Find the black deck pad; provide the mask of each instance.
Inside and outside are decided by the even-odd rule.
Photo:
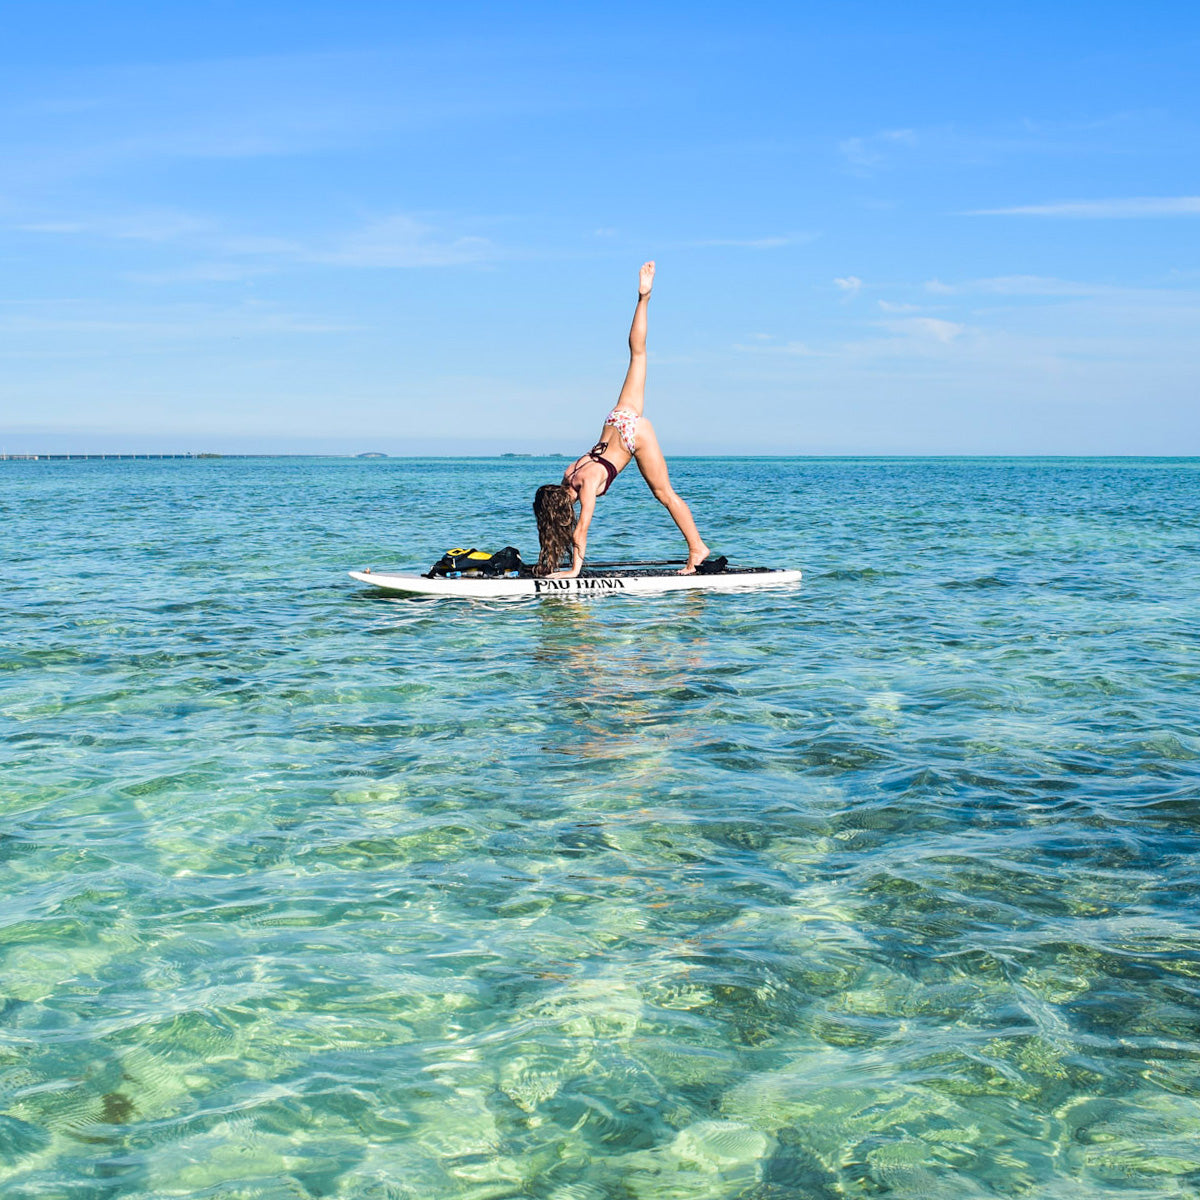
[[[615,577],[628,578],[634,577],[639,578],[668,577],[678,574],[678,568],[624,568],[614,567],[594,570],[585,569],[581,573],[581,578],[611,578]],[[717,570],[697,570],[696,574],[720,574],[733,575],[760,574],[770,572],[773,568],[761,567],[732,567],[724,566]]]

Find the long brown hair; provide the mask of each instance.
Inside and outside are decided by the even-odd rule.
[[[576,522],[573,491],[561,483],[540,486],[535,495],[533,506],[540,542],[540,552],[538,562],[534,568],[534,575],[545,576],[560,568],[567,549],[571,546]]]

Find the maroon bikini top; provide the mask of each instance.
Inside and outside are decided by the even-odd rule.
[[[617,468],[607,459],[603,457],[601,452],[607,449],[608,442],[599,442],[588,452],[587,457],[604,466],[607,476],[603,490],[597,493],[598,497],[606,494],[619,472]]]

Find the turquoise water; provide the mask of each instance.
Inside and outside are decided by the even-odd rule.
[[[5,1199],[318,1197],[597,1200],[876,1197],[1194,1197],[1200,1194],[1200,466],[1198,460],[682,460],[672,470],[715,552],[804,567],[804,587],[774,593],[450,603],[371,596],[343,575],[352,566],[423,568],[450,544],[534,546],[528,498],[562,463],[506,460],[0,463],[5,638],[0,666],[0,1193]],[[677,552],[676,535],[637,479],[624,477],[601,507],[591,545],[598,558]]]

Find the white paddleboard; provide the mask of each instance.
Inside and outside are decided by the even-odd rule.
[[[412,595],[469,598],[513,598],[520,597],[611,594],[640,594],[687,590],[734,591],[775,587],[800,583],[802,575],[799,569],[730,568],[720,573],[683,575],[659,571],[619,570],[587,572],[579,578],[542,578],[430,577],[414,573],[377,572],[369,570],[349,572],[351,577],[363,583],[389,591]]]

